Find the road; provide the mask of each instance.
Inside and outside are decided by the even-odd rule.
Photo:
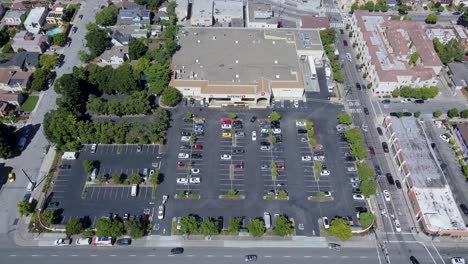
[[[13,168],[17,178],[14,184],[4,185],[0,191],[0,199],[3,205],[0,209],[0,237],[10,234],[18,218],[17,202],[24,196],[28,182],[21,170],[24,170],[35,182],[39,182],[48,172],[40,172],[41,165],[44,159],[44,150],[48,142],[44,135],[42,124],[45,114],[51,110],[56,108],[56,103],[57,95],[53,89],[49,89],[42,94],[37,110],[33,113],[29,123],[35,127],[32,139],[20,156],[5,161],[5,167]],[[82,6],[75,17],[74,24],[78,27],[78,31],[71,36],[73,40],[70,47],[63,49],[63,53],[65,57],[64,63],[62,67],[56,71],[58,79],[64,74],[72,72],[73,67],[82,65],[77,57],[78,50],[84,50],[84,38],[86,31],[85,25],[94,21],[95,14],[104,0],[91,0],[87,1],[83,1]],[[83,20],[78,19],[79,14],[83,14]]]

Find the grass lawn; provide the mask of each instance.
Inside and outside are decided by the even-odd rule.
[[[34,109],[39,99],[39,96],[28,96],[27,100],[26,100],[20,108],[21,111],[28,112],[32,112]]]

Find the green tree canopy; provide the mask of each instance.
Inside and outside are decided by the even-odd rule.
[[[282,236],[284,237],[285,236],[293,234],[294,230],[294,226],[291,221],[284,216],[282,215],[275,219],[274,226],[272,233],[273,235]]]
[[[353,157],[360,160],[364,159],[368,157],[368,152],[364,143],[362,134],[361,130],[357,128],[353,128],[346,131],[344,134],[346,140],[351,146],[351,153]]]
[[[140,58],[145,54],[148,49],[148,48],[145,44],[143,39],[141,38],[137,39],[134,39],[129,42],[129,56],[130,60],[136,60]]]
[[[125,227],[126,233],[130,236],[135,239],[138,239],[144,236],[144,231],[142,225],[137,221],[133,219],[125,222]]]
[[[23,200],[19,202],[17,206],[18,207],[18,211],[20,215],[20,216],[24,216],[28,215],[31,211],[31,206],[28,201],[24,200]]]
[[[434,13],[429,14],[426,18],[425,21],[428,24],[436,24],[438,20],[438,16]]]
[[[436,118],[440,117],[442,115],[442,111],[438,110],[436,110],[435,112],[434,110],[433,116]]]
[[[241,226],[241,219],[239,218],[234,218],[230,220],[228,226],[228,230],[230,234],[238,234],[239,230]]]
[[[265,227],[264,221],[259,219],[254,219],[250,221],[247,226],[248,232],[254,237],[259,237],[263,236],[266,230]]]
[[[56,46],[64,47],[66,43],[67,39],[67,35],[64,33],[59,33],[52,36],[52,44]]]
[[[198,224],[196,220],[193,216],[185,216],[181,218],[181,225],[180,232],[183,234],[192,234],[198,232]]]
[[[105,50],[111,46],[111,41],[107,33],[103,30],[99,29],[96,25],[90,24],[88,24],[87,29],[88,27],[88,31],[85,36],[86,42],[86,44],[90,51],[90,55],[93,59],[94,58],[102,54]]]
[[[48,80],[50,79],[51,75],[51,74],[50,70],[43,68],[38,68],[40,69],[36,69],[36,70],[33,74],[31,85],[30,89],[33,91],[39,91],[46,90],[48,87]]]
[[[353,121],[351,115],[350,115],[347,113],[339,113],[337,116],[339,124],[350,125],[351,125]]]
[[[82,224],[79,219],[74,219],[70,221],[69,221],[66,226],[65,232],[68,238],[69,237],[81,233],[82,229]]]
[[[2,123],[0,123],[0,157],[4,159],[10,158],[13,154],[13,150],[17,142],[16,135],[15,137],[14,130],[16,128],[10,127]]]
[[[182,96],[180,92],[175,88],[171,87],[167,87],[163,92],[161,98],[162,103],[168,106],[174,106],[178,104],[182,98]]]
[[[132,184],[140,184],[142,181],[143,180],[140,174],[136,173],[132,174],[128,177],[128,179],[131,185]]]
[[[39,65],[44,69],[49,70],[53,69],[58,61],[58,56],[54,54],[53,55],[43,54],[40,56]]]
[[[438,95],[439,90],[438,90],[437,86],[433,86],[418,88],[412,88],[407,86],[400,88],[400,96],[407,98],[413,98],[422,99],[427,100],[425,99],[433,98]]]
[[[207,236],[217,235],[219,232],[217,224],[214,221],[210,220],[206,220],[200,223],[199,232],[204,235]]]
[[[119,237],[123,234],[124,230],[124,225],[122,222],[105,218],[101,218],[97,220],[96,227],[96,235],[99,237],[110,237],[115,238]]]
[[[447,112],[447,116],[450,118],[453,118],[458,116],[459,112],[457,108],[453,108],[451,109]]]
[[[93,169],[94,169],[94,162],[90,160],[84,160],[82,164],[83,164],[84,172],[85,170],[86,175],[90,175],[91,174]]]
[[[460,117],[463,118],[468,118],[468,109],[466,109],[460,112]]]
[[[359,216],[359,221],[363,229],[365,229],[369,227],[369,226],[373,224],[374,220],[374,215],[370,212],[364,212],[366,213],[361,213]]]
[[[370,166],[368,162],[360,162],[362,163],[357,163],[357,169],[358,175],[362,181],[370,179],[374,179],[375,173],[374,169]]]
[[[361,182],[361,186],[360,187],[363,195],[367,198],[368,198],[373,195],[375,195],[377,187],[377,182],[373,179],[368,179]]]
[[[170,68],[167,64],[153,63],[150,67],[145,70],[146,79],[148,83],[150,89],[153,93],[158,95],[162,94],[162,93],[167,86],[170,80],[171,72]]]
[[[276,122],[280,120],[281,118],[280,114],[278,112],[274,111],[272,111],[269,117],[270,122]]]
[[[328,233],[343,241],[349,240],[352,236],[352,232],[350,227],[346,221],[340,218],[336,218],[331,221],[330,228],[328,229]]]
[[[106,7],[96,14],[96,22],[98,25],[105,26],[111,26],[116,24],[117,20],[118,13],[118,9],[113,5],[109,5],[111,6]]]

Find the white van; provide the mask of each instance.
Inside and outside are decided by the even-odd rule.
[[[264,217],[265,227],[266,229],[270,229],[271,227],[271,218],[269,213],[268,212],[264,212]]]
[[[97,176],[99,171],[98,168],[94,168],[92,171],[91,176],[91,180],[94,180],[92,181],[96,180]]]
[[[77,153],[75,152],[64,152],[63,156],[62,154],[62,159],[69,160],[75,160],[77,157]]]
[[[131,189],[131,196],[135,197],[136,195],[137,197],[138,185],[136,184],[132,184]]]
[[[27,186],[27,191],[32,192],[34,190],[35,186],[35,182],[29,182]]]

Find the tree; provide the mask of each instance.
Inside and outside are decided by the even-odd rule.
[[[453,118],[458,116],[459,112],[457,108],[453,108],[451,109],[447,112],[447,116],[450,118]]]
[[[7,30],[4,30],[0,31],[0,47],[4,46],[5,44],[9,42],[10,38],[9,34],[5,31]]]
[[[197,232],[198,230],[198,224],[196,220],[193,216],[185,216],[181,218],[181,226],[180,231],[182,234],[186,234],[189,235]]]
[[[117,185],[122,183],[122,175],[118,173],[113,173],[111,177],[111,180],[113,184]]]
[[[217,224],[213,221],[209,220],[206,220],[200,223],[199,232],[204,235],[207,236],[217,235],[219,232]]]
[[[230,234],[238,234],[241,224],[241,219],[239,218],[234,218],[230,220],[228,226],[228,230]]]
[[[361,181],[364,181],[369,179],[373,179],[375,175],[375,172],[373,168],[366,162],[361,162],[363,163],[357,163],[357,168],[358,176],[360,177]]]
[[[137,221],[133,219],[125,222],[125,227],[126,233],[130,236],[135,239],[139,239],[139,238],[143,237],[144,233],[143,228],[140,222]]]
[[[234,113],[229,113],[228,116],[229,119],[233,120],[237,118],[237,115]]]
[[[353,128],[346,131],[344,134],[346,140],[351,146],[351,153],[353,157],[360,160],[364,159],[368,157],[368,152],[365,145],[364,144],[363,138],[361,130],[357,128]]]
[[[433,111],[433,115],[435,118],[439,118],[442,114],[442,111],[438,110],[437,109],[434,113]]]
[[[105,26],[111,26],[116,24],[117,20],[118,13],[118,9],[115,6],[111,5],[107,7],[106,7],[96,14],[96,22],[98,25]]]
[[[149,68],[151,64],[149,59],[142,57],[144,58],[140,58],[133,67],[133,71],[134,73],[135,79],[140,80],[144,71],[148,68]]]
[[[145,70],[145,73],[149,88],[154,94],[160,95],[164,90],[167,86],[170,80],[171,72],[170,68],[167,64],[153,63],[150,67]]]
[[[13,150],[17,142],[16,136],[15,136],[14,132],[15,128],[13,127],[8,126],[2,123],[0,123],[0,157],[4,159],[10,158],[13,154]]]
[[[421,116],[421,112],[419,111],[418,111],[414,113],[414,117],[419,118]]]
[[[281,118],[280,114],[278,112],[274,111],[272,112],[271,113],[269,117],[269,119],[271,123],[278,122]]]
[[[466,109],[460,112],[460,117],[463,118],[468,118],[468,109]]]
[[[164,105],[171,106],[171,107],[176,105],[180,102],[182,98],[182,94],[176,88],[172,87],[167,87],[163,92],[161,98],[161,100]]]
[[[434,13],[429,14],[426,18],[425,21],[428,24],[436,24],[438,20],[438,16]]]
[[[128,177],[128,181],[129,179],[130,184],[140,184],[142,182],[142,178],[140,174],[136,173],[132,174]]]
[[[114,88],[112,89],[119,93],[127,94],[141,89],[139,79],[135,79],[134,76],[132,66],[128,63],[124,63],[121,65],[112,72],[112,77],[109,81],[109,86]]]
[[[254,237],[259,237],[263,236],[266,230],[265,227],[264,221],[259,219],[254,219],[250,221],[247,226],[248,232]]]
[[[365,3],[365,9],[371,12],[374,11],[375,6],[373,2],[371,1],[369,1]]]
[[[41,67],[46,70],[50,70],[54,68],[58,61],[58,56],[54,54],[55,55],[42,54],[40,57],[39,63],[40,67]]]
[[[365,229],[372,225],[374,221],[374,215],[370,212],[364,212],[366,213],[361,213],[359,216],[359,221],[363,229]]]
[[[372,195],[375,195],[377,186],[377,182],[373,179],[368,179],[366,180],[361,182],[361,186],[360,187],[363,195],[367,198],[368,198]]]
[[[336,218],[331,221],[330,228],[328,229],[328,233],[343,241],[349,240],[352,236],[352,232],[350,227],[346,221],[340,218]]]
[[[111,41],[107,34],[108,33],[103,30],[99,29],[96,25],[92,24],[88,24],[87,29],[88,27],[88,31],[85,37],[87,45],[91,53],[90,54],[91,58],[94,58],[102,54],[105,50],[111,46]]]
[[[419,59],[420,58],[418,52],[414,52],[410,57],[410,59],[408,63],[411,66],[416,66]]]
[[[95,234],[96,233],[92,230],[88,229],[84,231],[81,236],[83,238],[92,238]]]
[[[89,160],[84,160],[82,164],[83,164],[83,167],[85,171],[86,175],[90,175],[92,171],[94,168],[94,166],[93,161]]]
[[[339,124],[350,125],[352,124],[352,118],[349,114],[345,113],[339,113],[337,116]]]
[[[151,186],[156,187],[159,183],[160,171],[158,168],[155,173],[150,175],[149,178],[149,182],[153,185]]]
[[[404,4],[403,5],[399,5],[398,8],[398,12],[403,15],[408,14],[408,11],[412,10],[411,9],[411,7]]]
[[[67,41],[67,35],[64,33],[59,33],[52,36],[52,44],[56,46],[64,47]]]
[[[96,236],[101,237],[110,237],[114,238],[119,237],[123,234],[124,230],[124,224],[121,222],[117,220],[113,220],[105,218],[101,218],[97,221],[96,226]]]
[[[65,232],[67,236],[67,237],[71,237],[73,235],[81,233],[82,229],[82,224],[79,219],[74,219],[70,221],[69,221],[66,226]]]
[[[273,236],[274,235],[281,236],[285,237],[283,236],[291,235],[294,231],[294,227],[293,225],[285,216],[281,215],[275,219],[274,227],[272,231]]]
[[[48,86],[48,81],[50,78],[51,74],[50,70],[42,68],[40,68],[35,71],[32,78],[31,87],[30,87],[32,91],[40,91],[45,90]]]
[[[9,41],[4,45],[2,49],[2,53],[10,53],[14,52],[14,51],[12,47],[12,40]]]
[[[140,39],[134,39],[129,42],[129,56],[130,60],[136,60],[143,56],[146,52],[148,49],[143,40],[144,39],[138,38]]]
[[[28,215],[31,211],[31,206],[29,202],[30,201],[23,200],[19,202],[18,205],[17,205],[20,216],[24,216]]]
[[[336,34],[335,30],[331,28],[323,30],[320,31],[320,36],[323,46],[325,46],[333,44],[335,42]]]
[[[89,54],[85,51],[83,50],[79,50],[77,56],[78,54],[78,57],[80,61],[80,62],[85,63],[89,62],[91,58],[90,54]]]
[[[353,3],[351,7],[351,12],[352,14],[355,10],[359,9],[359,5],[357,1]]]

